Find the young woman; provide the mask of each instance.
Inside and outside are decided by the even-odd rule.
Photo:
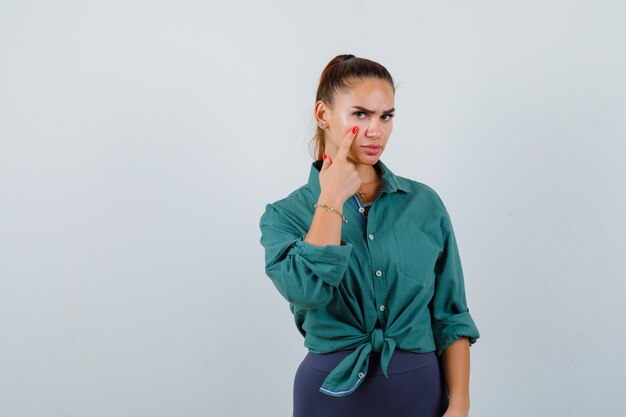
[[[304,344],[309,350],[296,372],[293,393],[293,417],[436,417],[467,417],[469,408],[469,348],[480,336],[467,307],[461,262],[450,217],[439,195],[425,184],[394,174],[380,159],[387,145],[393,127],[395,87],[390,73],[379,63],[352,55],[340,55],[331,60],[321,75],[314,111],[318,124],[315,140],[317,159],[311,164],[308,182],[285,197],[266,206],[260,220],[261,243],[265,249],[265,272],[288,303],[298,330],[304,337]]]

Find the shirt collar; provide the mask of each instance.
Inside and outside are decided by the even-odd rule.
[[[380,192],[392,193],[397,191],[401,191],[405,192],[409,191],[405,184],[379,159],[374,165],[380,174],[382,183]],[[319,172],[323,163],[323,160],[315,160],[311,165],[308,183],[308,187],[317,198],[321,191],[319,180]]]

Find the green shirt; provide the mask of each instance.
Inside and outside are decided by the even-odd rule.
[[[434,352],[439,356],[449,344],[460,337],[467,336],[471,346],[480,336],[467,306],[461,262],[449,214],[437,193],[427,185],[396,175],[380,160],[374,166],[381,176],[382,185],[366,217],[355,194],[339,208],[348,221],[342,224],[341,245],[314,245],[304,241],[310,227],[320,192],[319,171],[322,161],[312,162],[308,182],[284,198],[267,205],[260,219],[261,243],[265,250],[265,272],[279,292],[288,302],[298,330],[304,337],[304,344],[311,352],[320,354],[353,349],[329,374],[320,388],[320,392],[333,396],[345,396],[355,391],[367,375],[370,351],[381,352],[381,365],[387,378],[387,366],[395,348],[418,353]]]

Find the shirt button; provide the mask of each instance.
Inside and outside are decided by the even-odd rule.
[[[359,212],[363,213],[365,210],[363,207],[359,207]]]
[[[377,277],[378,276],[380,277],[382,274],[383,273],[379,270],[378,269],[375,273]]]
[[[383,305],[380,306],[380,311],[384,311],[385,310],[385,306]]]
[[[366,375],[362,372],[359,372],[358,377],[358,378],[362,378]]]
[[[374,238],[375,237],[371,234],[368,235],[368,236],[370,240],[373,240]]]

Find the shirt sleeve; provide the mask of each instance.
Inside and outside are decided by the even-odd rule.
[[[431,316],[434,340],[436,345],[437,355],[441,355],[446,348],[454,341],[464,336],[468,337],[470,346],[475,343],[480,336],[479,332],[470,314],[467,306],[462,267],[454,231],[447,210],[444,209],[444,216],[442,221],[443,243],[443,249],[437,261],[435,268],[436,274],[434,295],[429,305]]]
[[[260,242],[265,249],[265,274],[270,278],[281,295],[291,303],[305,309],[313,309],[321,307],[329,303],[332,299],[336,288],[341,281],[346,271],[352,250],[352,244],[318,246],[304,241],[305,236],[283,215],[276,210],[272,205],[268,204],[260,220],[261,237]]]

